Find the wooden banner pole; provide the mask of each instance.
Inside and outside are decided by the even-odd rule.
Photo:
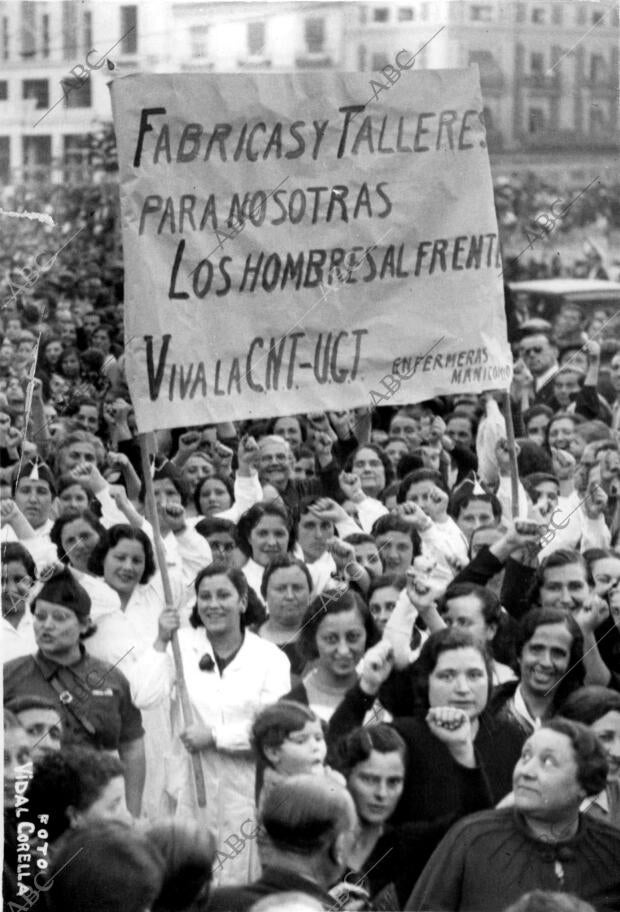
[[[156,504],[147,444],[147,435],[139,433],[139,438],[142,472],[145,488],[145,506],[148,519],[152,526],[156,557],[163,585],[166,608],[174,608],[171,586],[167,568],[164,544],[162,538]],[[184,674],[182,658],[176,630],[171,639],[172,651],[176,675],[176,681],[180,698],[183,720],[186,726],[192,724],[193,716]],[[196,789],[197,803],[200,808],[206,807],[206,793],[202,766],[199,753],[192,753],[191,757]]]
[[[519,515],[519,505],[518,472],[516,446],[510,392],[506,391],[504,395],[504,412],[507,436],[507,446],[510,459],[511,493],[511,503],[512,517],[515,518]]]

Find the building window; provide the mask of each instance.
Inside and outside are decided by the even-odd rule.
[[[83,45],[86,52],[92,49],[92,11],[84,11],[82,20],[83,36]]]
[[[23,59],[33,58],[36,52],[35,18],[36,4],[30,0],[25,0],[21,5],[22,17],[21,40],[22,46],[21,55]]]
[[[88,139],[86,136],[74,135],[67,135],[63,136],[64,150],[63,160],[64,164],[64,179],[67,181],[85,176],[86,168],[90,160]]]
[[[599,54],[592,54],[590,61],[590,82],[599,83],[606,81],[607,72],[606,63],[604,57]]]
[[[2,19],[1,51],[3,60],[9,60],[9,19],[5,15]]]
[[[7,184],[11,183],[10,178],[10,137],[4,136],[0,136],[0,182]]]
[[[376,23],[387,23],[389,20],[389,12],[390,12],[388,7],[374,7],[372,13],[372,21]]]
[[[209,27],[204,25],[196,25],[191,28],[190,35],[191,48],[190,53],[193,59],[207,58],[208,54],[208,41]]]
[[[593,25],[595,25],[604,20],[605,16],[605,14],[598,11],[593,11],[591,20]]]
[[[540,108],[529,108],[528,115],[528,133],[533,134],[538,133],[544,130],[545,126],[545,118],[544,111]]]
[[[92,102],[91,93],[91,82],[90,77],[85,79],[78,86],[79,79],[75,78],[61,80],[61,85],[64,95],[65,108],[82,108],[91,107]]]
[[[63,0],[62,11],[63,54],[65,59],[74,59],[77,55],[78,51],[77,40],[78,35],[77,18],[77,5],[70,0]]]
[[[601,134],[605,133],[608,127],[604,112],[599,106],[590,108],[590,131],[594,134]]]
[[[48,58],[50,53],[50,44],[49,21],[49,14],[43,14],[41,18],[42,44],[42,54],[43,58]]]
[[[561,4],[556,3],[552,5],[552,23],[555,25],[562,25],[563,19],[563,9]]]
[[[409,7],[402,7],[398,9],[398,21],[414,21],[414,12],[413,8]]]
[[[121,16],[120,29],[122,38],[121,45],[121,54],[137,54],[137,29],[138,25],[137,14],[137,6],[133,5],[128,5],[120,7]]]
[[[516,12],[515,17],[517,23],[521,23],[525,22],[526,16],[526,8],[525,3],[519,1],[516,5]]]
[[[533,24],[538,24],[545,25],[545,10],[542,8],[533,8],[531,15],[531,20]]]
[[[372,58],[371,70],[376,71],[382,70],[385,66],[389,65],[390,61],[387,54],[381,52],[377,53],[373,53]]]
[[[470,12],[470,17],[472,21],[486,21],[484,22],[492,21],[492,7],[487,5],[482,6],[476,5],[471,7]]]
[[[363,73],[366,69],[367,57],[367,53],[366,48],[363,44],[358,47],[358,70]]]
[[[585,5],[580,4],[577,9],[576,14],[576,25],[580,26],[585,24],[587,19],[587,13]]]
[[[51,149],[51,138],[48,134],[44,136],[24,136],[22,140],[22,144],[23,154],[22,159],[24,175],[27,179],[40,179],[49,177],[52,160]]]
[[[4,101],[8,100],[8,80],[0,80],[0,101]]]
[[[544,59],[544,54],[539,52],[533,52],[530,56],[530,70],[531,74],[540,76],[544,75],[545,62]]]
[[[305,30],[305,40],[308,53],[323,53],[325,40],[325,22],[324,18],[312,17],[306,19],[304,24]]]
[[[262,22],[253,22],[247,24],[247,40],[248,54],[251,56],[260,56],[264,55],[265,39],[265,24]]]
[[[366,25],[368,16],[367,15],[367,9],[365,5],[361,5],[359,9],[359,25]]]
[[[47,79],[40,80],[24,80],[22,96],[24,100],[36,98],[36,109],[44,109],[49,107],[49,84]]]

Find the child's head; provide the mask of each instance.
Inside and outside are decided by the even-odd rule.
[[[323,726],[321,720],[308,706],[288,700],[283,700],[265,708],[257,716],[252,727],[252,742],[261,766],[268,766],[285,777],[303,773],[323,773],[326,748]]]

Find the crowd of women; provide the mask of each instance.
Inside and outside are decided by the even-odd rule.
[[[617,438],[620,354],[602,360],[597,320],[569,307],[552,326],[520,313],[511,394],[517,442],[518,518],[514,520],[507,432],[500,394],[458,395],[400,407],[310,414],[157,432],[151,462],[155,514],[149,512],[118,330],[122,309],[122,270],[86,224],[80,273],[46,275],[3,309],[0,354],[0,493],[5,731],[5,902],[52,909],[269,909],[270,897],[288,909],[620,910],[620,457]],[[163,552],[156,560],[154,523],[161,529]]]

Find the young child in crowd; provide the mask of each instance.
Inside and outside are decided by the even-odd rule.
[[[325,734],[322,721],[308,706],[288,700],[283,700],[266,707],[256,716],[252,729],[252,741],[257,758],[256,789],[257,805],[268,790],[283,778],[303,773],[329,776],[340,785],[345,785],[345,778],[325,764],[326,749]]]

